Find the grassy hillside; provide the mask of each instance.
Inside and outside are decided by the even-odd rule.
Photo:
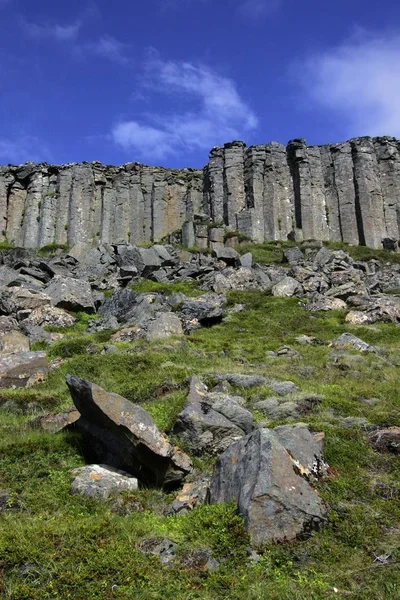
[[[50,358],[62,357],[62,365],[51,372],[48,382],[30,390],[0,392],[0,404],[11,405],[11,410],[0,410],[0,489],[12,491],[4,510],[0,514],[0,597],[15,600],[161,599],[166,600],[295,600],[346,598],[357,600],[400,598],[400,463],[393,454],[379,454],[370,448],[363,426],[357,420],[343,421],[347,417],[364,417],[371,424],[386,426],[399,424],[400,406],[398,329],[393,323],[357,328],[344,324],[345,312],[307,313],[299,299],[278,299],[262,293],[230,293],[228,302],[244,304],[246,310],[229,316],[223,324],[197,331],[189,337],[150,344],[144,341],[118,344],[119,352],[108,355],[98,354],[113,332],[89,335],[83,333],[88,316],[80,314],[80,321],[62,341],[49,348]],[[31,429],[26,407],[34,401],[54,412],[72,404],[64,381],[67,372],[88,379],[145,407],[167,433],[184,403],[187,389],[183,386],[163,394],[161,386],[165,383],[183,384],[191,374],[199,374],[211,385],[214,373],[233,372],[256,373],[297,383],[301,391],[315,392],[324,398],[317,409],[302,419],[314,430],[326,432],[325,456],[331,467],[331,475],[318,488],[330,508],[328,526],[307,539],[290,544],[276,544],[264,548],[257,563],[247,560],[248,537],[232,506],[203,506],[183,516],[163,517],[163,510],[175,495],[148,489],[123,495],[123,502],[113,500],[103,503],[70,494],[70,469],[83,464],[79,437],[70,433],[47,434]],[[346,330],[382,349],[380,355],[349,352],[340,364],[332,364],[328,342]],[[139,544],[147,537],[167,537],[178,544],[178,562],[171,566],[161,566],[158,558],[141,554]],[[221,566],[214,572],[204,571],[188,558],[194,550],[207,547]],[[302,359],[269,358],[266,353],[283,345],[289,345],[301,353]],[[246,397],[249,407],[270,392],[263,387],[237,391]],[[302,346],[295,340],[301,333],[317,337],[321,344]],[[198,473],[211,470],[211,460],[194,459]]]

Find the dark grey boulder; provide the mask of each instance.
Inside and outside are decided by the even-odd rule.
[[[55,277],[45,289],[45,293],[50,297],[54,306],[68,310],[75,311],[82,311],[90,313],[95,312],[95,308],[90,284],[86,281],[67,277]]]
[[[26,321],[23,321],[20,326],[21,332],[28,337],[31,344],[41,342],[51,343],[51,334],[41,327],[30,323]]]
[[[106,299],[102,306],[99,308],[98,313],[103,317],[109,318],[112,317],[116,318],[119,323],[123,323],[126,322],[126,316],[135,304],[136,300],[138,294],[132,290],[128,289],[124,289],[116,292],[110,298]]]
[[[180,312],[184,319],[185,323],[186,329],[193,329],[199,326],[210,326],[221,322],[224,314],[224,310],[226,303],[226,297],[221,294],[210,293],[194,298],[186,298],[181,305]]]
[[[214,410],[212,401],[208,396],[208,389],[197,377],[193,376],[190,381],[190,387],[185,406],[178,416],[172,432],[183,440],[194,454],[208,453],[213,454],[224,451],[232,443],[245,435],[245,431],[222,413]],[[240,405],[230,408],[229,412],[237,421],[241,421],[243,425],[247,427],[247,419],[240,410]],[[225,412],[229,413],[226,405]]]
[[[237,373],[226,373],[224,374],[214,374],[213,377],[218,381],[222,382],[226,381],[230,384],[237,387],[248,388],[254,387],[262,385],[269,385],[270,380],[264,377],[265,376],[247,374]]]
[[[141,407],[116,394],[107,392],[95,384],[70,375],[66,379],[74,403],[81,415],[80,419],[74,423],[74,428],[82,433],[87,443],[87,451],[95,458],[91,462],[106,464],[134,475],[143,483],[161,486],[170,486],[178,483],[193,469],[189,457],[170,443],[166,436],[160,432],[151,416]]]
[[[211,503],[226,503],[234,500],[249,532],[253,546],[260,546],[272,541],[292,540],[305,535],[314,528],[318,528],[325,521],[326,509],[322,500],[308,482],[297,473],[295,463],[274,432],[266,429],[259,429],[232,445],[216,461],[211,483]]]
[[[298,247],[291,247],[293,248],[288,248],[284,250],[284,262],[288,262],[291,265],[298,265],[304,263],[305,259],[304,255]]]

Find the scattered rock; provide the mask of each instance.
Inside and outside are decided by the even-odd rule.
[[[208,389],[197,377],[192,376],[190,380],[190,389],[184,408],[178,416],[172,432],[186,442],[188,447],[194,454],[209,453],[218,453],[223,451],[233,442],[245,435],[245,431],[225,415],[214,409],[212,400],[208,398]],[[238,421],[243,420],[240,404],[231,409]],[[245,419],[247,427],[247,414]],[[228,408],[225,412],[229,414]]]
[[[80,414],[75,407],[70,407],[59,413],[50,413],[37,418],[30,422],[32,427],[41,429],[48,433],[55,433],[73,424],[80,418]]]
[[[81,494],[88,497],[105,500],[113,493],[123,491],[134,491],[138,489],[138,480],[126,472],[114,469],[106,465],[97,465],[95,464],[74,469],[71,472],[72,475],[71,488],[73,494]]]
[[[148,554],[159,557],[163,565],[167,565],[173,562],[176,556],[177,544],[168,539],[149,538],[140,543],[139,550],[144,554]]]
[[[292,297],[296,295],[301,295],[303,291],[301,286],[296,280],[291,277],[287,276],[273,286],[272,291],[272,295],[278,297]]]
[[[30,387],[37,383],[46,379],[48,375],[48,362],[45,352],[21,352],[8,355],[0,358],[0,388],[17,388]]]
[[[396,426],[388,427],[389,428],[380,429],[369,434],[368,438],[370,443],[376,450],[383,451],[387,451],[392,452],[398,454],[400,453],[400,427]]]
[[[200,480],[190,483],[186,483],[178,494],[173,503],[167,507],[165,514],[170,515],[187,512],[192,510],[197,506],[208,503],[209,499],[209,494],[210,478],[204,478]]]
[[[45,289],[46,293],[51,299],[53,305],[59,308],[74,311],[83,311],[89,313],[95,312],[95,308],[90,284],[86,281],[67,277],[55,277],[48,285]]]
[[[337,338],[332,342],[332,346],[336,348],[342,349],[351,348],[358,351],[363,352],[375,352],[376,350],[374,347],[365,342],[361,339],[349,333],[343,333]]]
[[[167,312],[157,316],[155,320],[150,323],[146,336],[148,341],[152,341],[164,339],[173,336],[180,336],[184,333],[181,321],[175,313]]]
[[[77,320],[76,318],[65,311],[63,309],[50,306],[46,306],[33,310],[30,314],[23,322],[33,325],[40,326],[52,326],[62,328],[68,328],[73,326]]]
[[[29,338],[19,331],[14,330],[9,332],[0,334],[0,356],[4,356],[8,354],[21,352],[25,352],[29,351],[30,345]]]

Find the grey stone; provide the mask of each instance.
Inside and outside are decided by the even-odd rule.
[[[275,394],[277,394],[280,396],[285,396],[298,390],[298,387],[293,382],[289,381],[280,382],[276,381],[272,381],[269,385],[272,390]]]
[[[272,295],[278,297],[291,297],[295,295],[302,295],[302,288],[300,284],[293,278],[288,276],[284,278],[273,286],[272,291]]]
[[[48,374],[48,362],[45,352],[18,352],[0,358],[0,388],[23,387],[30,387],[35,384],[46,379]]]
[[[69,278],[54,278],[45,289],[46,294],[50,297],[53,305],[59,308],[74,311],[82,311],[90,313],[95,311],[91,288],[89,283],[85,281]]]
[[[365,342],[361,339],[349,333],[343,333],[331,343],[333,347],[341,349],[352,348],[361,352],[372,352],[376,351],[374,347]]]
[[[190,380],[190,390],[184,408],[179,414],[173,429],[173,433],[182,439],[194,454],[209,453],[218,453],[225,450],[232,442],[244,436],[244,430],[223,414],[214,410],[212,401],[208,400],[208,389],[197,377],[192,376]],[[232,414],[242,421],[244,416],[239,410],[241,406],[237,404],[237,410]],[[247,415],[244,420],[247,424]]]
[[[295,472],[295,462],[283,446],[274,432],[266,429],[259,429],[233,444],[218,458],[214,468],[211,484],[211,503],[225,503],[234,500],[250,534],[253,546],[263,545],[271,541],[291,540],[322,524],[325,518],[326,510],[322,500],[305,479]]]
[[[284,251],[284,259],[291,265],[296,265],[303,264],[305,260],[305,258],[303,254],[299,248],[298,247],[295,247],[291,248],[286,248]]]
[[[165,512],[166,515],[173,515],[188,512],[194,509],[196,507],[208,503],[209,499],[209,494],[210,478],[206,477],[190,483],[186,483],[180,491],[174,501],[167,508]]]
[[[173,336],[179,336],[184,334],[182,324],[179,318],[176,314],[169,312],[165,312],[157,316],[155,320],[150,323],[146,336],[147,341],[161,340]]]
[[[92,465],[76,468],[71,471],[72,476],[71,489],[73,494],[81,494],[87,497],[104,500],[108,499],[110,495],[123,491],[136,491],[138,488],[138,480],[127,473],[110,467],[106,465],[98,465],[94,464]]]
[[[240,257],[240,265],[243,267],[247,268],[251,268],[253,263],[253,256],[251,252],[248,252]]]

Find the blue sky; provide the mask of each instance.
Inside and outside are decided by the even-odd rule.
[[[400,135],[400,1],[391,0],[305,0],[0,0],[0,164],[19,163],[29,160],[59,163],[98,160],[110,165],[133,161],[172,167],[203,167],[211,147],[239,138],[249,145],[275,140],[284,143],[295,137],[305,137],[310,144],[335,142],[359,135]]]

